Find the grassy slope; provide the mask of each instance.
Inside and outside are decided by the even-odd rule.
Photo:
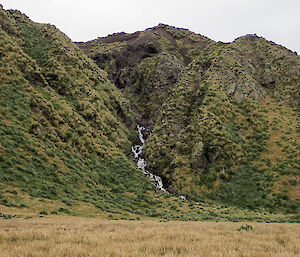
[[[154,127],[151,135],[147,140],[145,152],[148,168],[153,172],[161,175],[171,191],[188,195],[191,199],[214,198],[236,205],[251,208],[267,208],[272,211],[281,209],[287,212],[298,212],[299,200],[299,111],[299,56],[280,46],[253,35],[242,37],[229,44],[216,43],[204,37],[185,30],[163,25],[138,33],[137,38],[126,41],[108,43],[103,38],[79,45],[88,55],[97,60],[96,56],[102,53],[113,58],[102,59],[100,63],[107,71],[114,65],[114,60],[126,52],[130,56],[127,49],[148,37],[154,42],[159,44],[159,52],[123,69],[125,73],[114,75],[122,78],[127,75],[131,80],[131,84],[122,90],[137,108],[144,118],[144,122]],[[175,83],[166,83],[165,78],[179,61],[182,67]],[[161,67],[169,59],[169,70]]]
[[[128,103],[107,79],[105,73],[94,64],[63,34],[53,26],[33,23],[26,17],[18,12],[0,10],[1,37],[0,48],[1,57],[0,106],[0,203],[6,206],[22,208],[34,208],[36,203],[35,199],[39,199],[46,204],[51,200],[52,204],[48,209],[57,212],[71,212],[79,204],[85,203],[94,206],[98,211],[131,212],[141,205],[148,205],[152,208],[151,201],[154,197],[149,196],[149,202],[145,202],[147,191],[151,190],[149,183],[125,154],[130,151],[131,144],[129,138],[135,136],[134,122],[128,109]],[[132,124],[128,129],[125,125],[123,119]]]
[[[206,48],[202,55],[198,55],[180,76],[170,96],[164,105],[151,137],[147,142],[147,159],[150,167],[166,177],[178,191],[189,192],[190,196],[196,199],[200,194],[215,198],[217,195],[222,199],[241,206],[253,208],[263,206],[273,210],[282,207],[287,211],[296,212],[300,200],[298,192],[299,166],[299,121],[297,117],[299,110],[297,94],[299,94],[299,57],[281,47],[254,36],[248,36],[239,39],[231,44],[216,44]],[[263,77],[267,70],[270,74],[268,79],[275,82],[261,87]],[[285,187],[276,186],[281,179],[284,174]],[[271,148],[274,143],[281,147],[281,153]],[[235,90],[231,98],[227,96],[231,94],[230,87],[234,84]],[[280,131],[281,137],[274,131]]]
[[[117,89],[107,80],[105,72],[99,69],[63,34],[53,26],[33,23],[21,13],[0,10],[1,32],[0,52],[1,56],[0,74],[1,78],[0,97],[0,199],[1,213],[5,213],[4,218],[10,218],[14,213],[21,217],[51,214],[66,214],[92,216],[100,216],[113,219],[134,219],[147,216],[170,220],[176,219],[185,220],[261,220],[261,215],[256,213],[223,206],[204,203],[198,204],[184,203],[174,197],[155,195],[149,182],[126,156],[131,145],[130,140],[135,137],[134,121],[130,114],[128,101],[122,97]],[[287,220],[284,216],[267,214],[263,219],[273,221]],[[124,122],[130,125],[125,127]]]
[[[130,109],[130,104],[109,81],[105,72],[101,70],[89,59],[63,34],[53,26],[33,23],[22,13],[0,10],[1,31],[0,52],[1,59],[0,72],[0,201],[1,212],[34,215],[40,213],[69,213],[77,215],[101,215],[114,219],[134,219],[142,216],[159,217],[165,220],[179,219],[184,220],[263,220],[273,221],[294,220],[298,217],[255,212],[225,205],[206,203],[185,203],[173,197],[154,194],[149,183],[128,159],[126,155],[130,150],[131,141],[135,140],[135,122]]]

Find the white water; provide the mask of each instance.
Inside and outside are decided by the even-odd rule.
[[[141,145],[135,145],[131,147],[132,152],[137,160],[137,164],[138,168],[142,170],[145,175],[150,179],[156,188],[164,192],[166,192],[166,189],[164,189],[161,177],[158,176],[153,174],[146,170],[145,171],[146,164],[145,159],[141,157],[142,152],[145,142],[145,140],[143,136],[143,130],[145,130],[146,129],[142,126],[138,125],[137,127],[138,131],[139,139],[141,143]]]

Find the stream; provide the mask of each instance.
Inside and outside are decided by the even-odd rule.
[[[156,188],[161,191],[166,192],[167,192],[165,188],[163,186],[162,180],[160,176],[155,175],[151,173],[145,169],[146,165],[146,163],[143,157],[142,156],[142,151],[144,147],[145,141],[143,134],[144,127],[140,125],[137,125],[138,134],[140,142],[140,144],[139,145],[135,145],[131,147],[132,153],[133,153],[137,163],[137,167],[142,170],[144,174],[148,177]]]

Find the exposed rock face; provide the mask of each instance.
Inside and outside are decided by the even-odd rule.
[[[124,88],[131,85],[132,80],[132,76],[134,76],[134,66],[142,60],[142,59],[153,56],[161,51],[160,47],[158,43],[150,33],[140,38],[138,38],[134,41],[127,44],[126,47],[119,52],[113,52],[112,54],[102,53],[97,53],[92,57],[100,68],[104,69],[108,63],[109,69],[109,78],[120,88]]]
[[[200,143],[195,144],[194,149],[192,154],[192,158],[193,166],[195,172],[199,172],[198,171],[203,169],[205,165],[207,160],[206,159],[204,155],[204,145],[202,141],[198,142]]]
[[[274,84],[276,83],[272,73],[270,69],[266,68],[263,73],[261,80],[261,82],[262,86],[266,87],[270,89],[275,86]]]

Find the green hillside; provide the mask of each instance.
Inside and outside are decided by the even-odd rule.
[[[73,205],[84,203],[95,207],[100,211],[130,211],[146,203],[143,198],[152,187],[143,175],[125,155],[130,153],[131,141],[137,137],[134,118],[129,108],[129,103],[108,79],[106,73],[100,69],[89,59],[62,33],[53,26],[34,23],[20,12],[0,10],[1,33],[0,52],[1,59],[0,72],[0,188],[0,204],[12,207],[34,208],[35,198],[53,200],[53,206],[58,205],[53,211],[69,212]]]
[[[132,34],[119,33],[84,43],[74,43],[53,25],[35,23],[19,11],[5,10],[0,6],[0,211],[3,218],[15,213],[22,217],[35,215],[62,214],[106,217],[112,219],[127,219],[154,218],[164,220],[228,220],[233,221],[248,220],[281,222],[299,220],[299,99],[300,65],[299,56],[280,46],[253,35],[242,37],[229,44],[219,43],[185,29],[179,29],[161,24],[156,27]],[[168,193],[159,192],[136,166],[130,147],[138,143],[137,124],[145,126],[146,145],[143,154],[147,163],[147,170],[161,176]],[[181,200],[180,195],[186,196],[188,201]]]
[[[299,129],[300,56],[285,48],[255,35],[248,35],[237,39],[231,43],[214,42],[201,35],[185,30],[161,24],[156,27],[133,34],[119,33],[85,43],[78,43],[79,47],[96,62],[98,66],[106,70],[110,79],[118,86],[130,101],[138,121],[149,128],[151,132],[146,144],[146,154],[147,168],[152,172],[161,176],[169,191],[178,195],[183,194],[192,200],[205,199],[212,199],[251,209],[265,208],[272,211],[281,209],[285,212],[297,213],[300,201],[299,180],[300,161]]]

